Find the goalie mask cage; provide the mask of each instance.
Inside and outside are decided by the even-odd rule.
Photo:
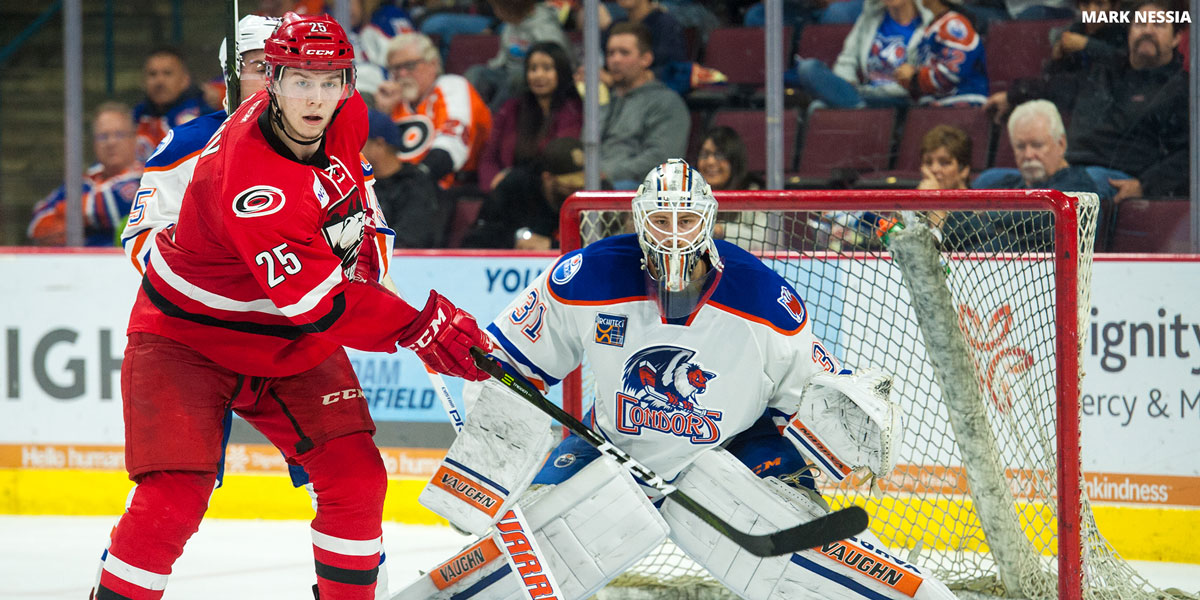
[[[1098,206],[1095,195],[1039,191],[943,191],[938,190],[718,192],[717,236],[751,251],[790,282],[804,299],[815,335],[848,367],[874,367],[896,374],[892,397],[906,413],[905,436],[896,470],[871,494],[861,483],[836,485],[819,476],[816,484],[835,508],[858,503],[871,514],[871,530],[897,555],[938,576],[953,589],[984,595],[1048,599],[1159,597],[1160,593],[1121,560],[1097,529],[1081,484],[1079,408],[1081,365]],[[599,598],[736,598],[669,541],[600,593]],[[632,232],[630,193],[587,192],[568,199],[561,212],[560,240],[565,253],[609,235]],[[578,417],[591,405],[593,391],[586,364],[564,382],[564,404]]]

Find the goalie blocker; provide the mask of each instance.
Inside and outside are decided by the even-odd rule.
[[[528,487],[554,443],[550,417],[519,397],[493,378],[481,384],[467,384],[466,389],[467,413],[462,430],[452,444],[444,460],[418,498],[419,502],[463,530],[480,537],[507,512],[520,494]],[[471,398],[477,390],[479,399],[472,403]]]

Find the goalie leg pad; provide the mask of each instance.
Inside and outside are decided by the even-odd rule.
[[[750,554],[668,499],[661,510],[671,529],[671,539],[687,554],[731,590],[747,600],[818,598],[854,600],[937,600],[953,598],[945,586],[914,566],[891,556],[870,533],[795,554],[764,558]],[[722,448],[704,452],[675,482],[680,489],[735,526],[752,534],[766,533],[812,520],[826,512],[819,499],[772,478],[760,479]]]
[[[527,488],[554,442],[550,417],[495,380],[489,380],[483,384],[479,399],[468,414],[463,428],[451,446],[444,460],[418,498],[420,503],[462,529],[481,536],[509,509],[519,493]]]
[[[668,527],[630,474],[610,458],[604,456],[592,461],[566,482],[536,489],[524,495],[520,503],[546,564],[537,563],[523,552],[527,545],[522,532],[514,530],[505,519],[499,523],[498,530],[434,569],[393,596],[392,600],[444,600],[452,597],[494,600],[514,600],[531,597],[527,589],[536,590],[540,569],[548,568],[558,583],[564,600],[586,599],[666,540]],[[512,563],[502,552],[506,546],[515,556]]]

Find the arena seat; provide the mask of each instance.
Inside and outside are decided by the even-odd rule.
[[[767,128],[765,111],[724,110],[714,113],[713,126],[727,126],[737,131],[746,146],[747,152],[747,168],[749,172],[763,174],[766,169],[766,136]],[[798,110],[790,109],[783,112],[783,168],[785,175],[795,170],[797,133],[799,121]]]
[[[906,117],[898,146],[896,159],[891,169],[865,174],[856,187],[870,188],[891,187],[914,187],[921,177],[920,168],[921,164],[920,147],[923,136],[935,126],[943,124],[955,126],[965,131],[972,141],[972,154],[971,165],[973,173],[978,173],[986,166],[990,126],[990,118],[979,107],[943,107],[927,106],[910,108]]]
[[[456,201],[453,213],[450,220],[446,238],[445,246],[449,248],[460,248],[464,239],[476,222],[483,202],[483,198],[469,197],[461,197]]]
[[[1142,198],[1126,200],[1117,205],[1116,218],[1108,248],[1109,252],[1142,253],[1190,253],[1190,200],[1177,198]]]
[[[495,34],[460,34],[454,36],[450,42],[450,50],[444,66],[444,72],[462,75],[471,65],[485,63],[496,55],[499,49],[499,36]]]
[[[760,88],[765,85],[765,66],[766,58],[764,29],[759,27],[726,27],[714,29],[710,34],[707,48],[720,50],[716,52],[706,52],[703,65],[721,71],[728,79],[729,84]],[[792,27],[783,27],[783,45],[780,50],[785,58],[784,65],[788,64],[788,51],[791,47]]]
[[[812,113],[806,128],[800,153],[799,172],[800,178],[795,181],[789,180],[789,184],[802,187],[820,186],[822,181],[839,180],[847,174],[881,171],[888,167],[891,153],[892,134],[896,119],[896,111],[888,108],[872,109],[818,109]]]
[[[816,58],[831,67],[844,46],[845,39],[853,24],[809,24],[801,31],[798,45],[797,54],[804,58]],[[786,64],[792,66],[790,58]]]
[[[985,41],[985,52],[989,58],[987,66],[990,91],[993,93],[1007,90],[1013,80],[1025,77],[1035,77],[1040,75],[1044,61],[1050,58],[1052,46],[1050,42],[1050,32],[1056,28],[1064,28],[1070,24],[1071,20],[1013,20],[991,22]]]

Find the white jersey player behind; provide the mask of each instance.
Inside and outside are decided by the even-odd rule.
[[[636,233],[610,237],[559,258],[486,329],[505,368],[542,387],[555,384],[586,360],[595,383],[595,404],[583,420],[612,443],[722,517],[753,534],[810,521],[829,510],[807,478],[787,477],[793,487],[775,476],[801,471],[837,482],[859,469],[884,477],[894,466],[894,453],[903,431],[898,408],[888,400],[891,376],[845,369],[812,333],[808,308],[794,288],[753,254],[711,236],[718,204],[701,176],[683,161],[672,159],[649,173],[632,202]],[[667,499],[658,510],[675,544],[742,598],[940,599],[953,597],[941,582],[891,554],[870,534],[794,554],[760,559],[751,555]],[[592,479],[612,475],[591,466],[610,459],[573,434],[558,444],[532,481],[544,485],[519,500],[567,598],[586,597],[657,545],[625,542],[657,523],[634,510],[639,494],[614,502],[617,492]],[[493,442],[491,453],[478,451],[480,441],[465,433],[453,444],[443,468],[422,494],[422,502],[460,526],[481,534],[479,515],[496,510],[487,499],[508,502],[525,479],[511,473],[512,465],[528,463],[518,445]],[[522,586],[500,566],[427,583],[420,580],[393,598],[428,598],[434,586],[442,592],[496,586],[483,597],[507,598]],[[501,431],[504,413],[487,404],[519,404],[491,382],[466,387],[468,426],[475,415],[498,421],[482,428]]]

